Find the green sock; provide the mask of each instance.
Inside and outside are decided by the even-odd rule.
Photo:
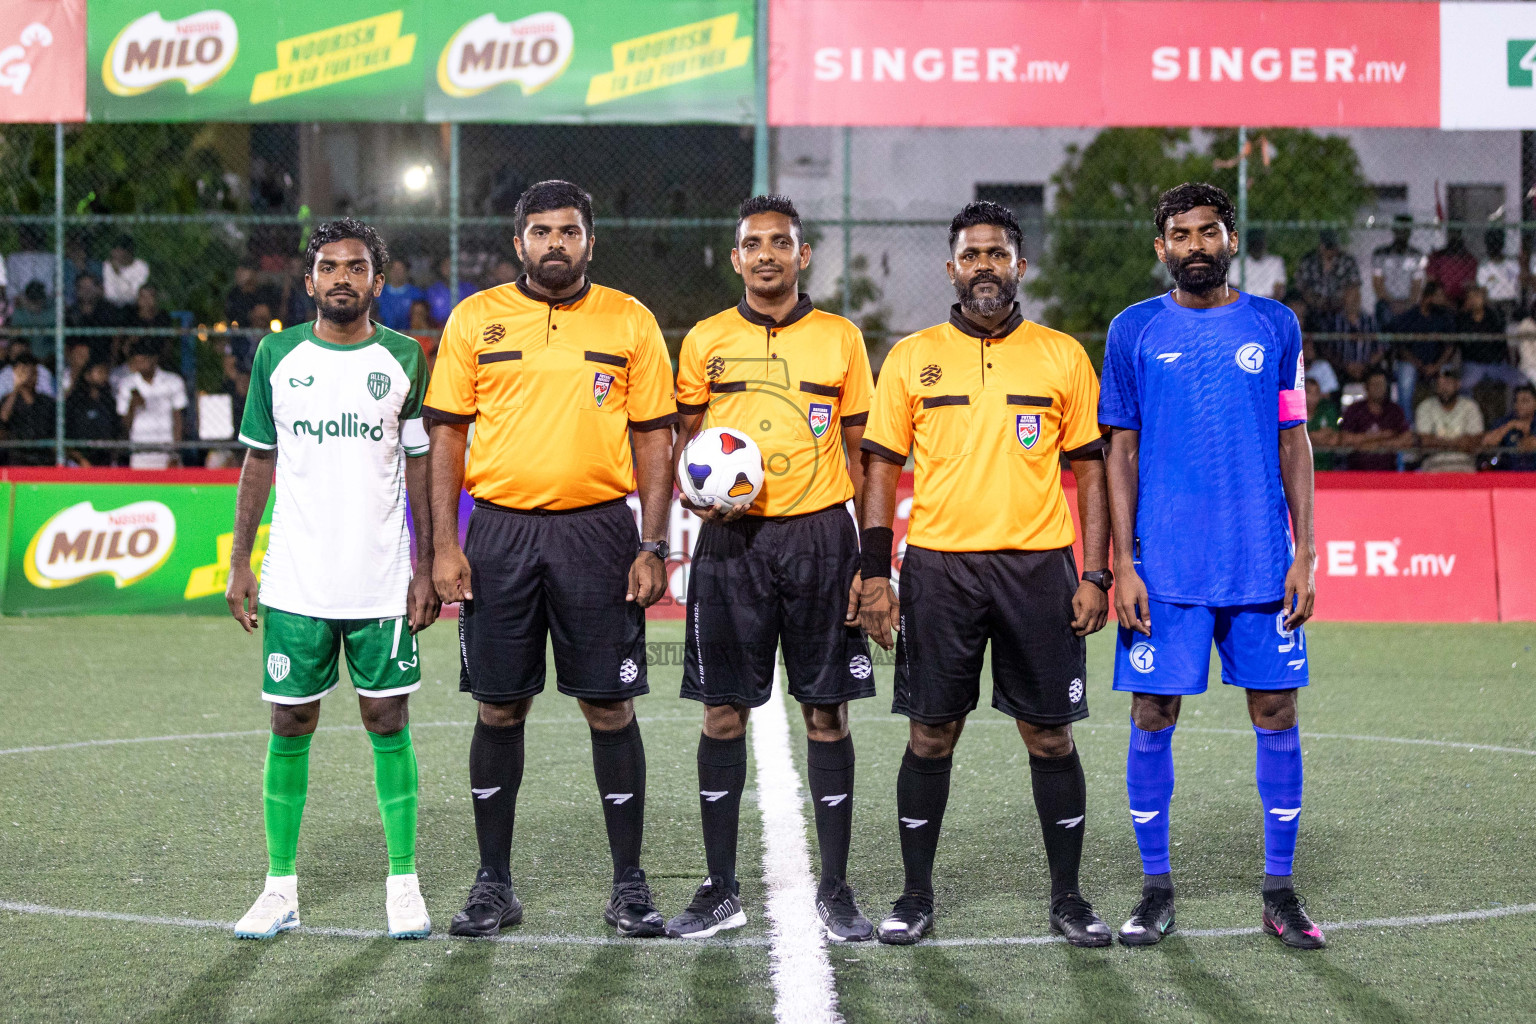
[[[408,726],[397,733],[385,735],[369,733],[374,753],[376,791],[383,824],[391,875],[416,873],[415,852],[417,831],[418,783],[418,768]]]
[[[281,877],[296,874],[295,861],[300,827],[307,794],[309,753],[312,735],[287,737],[271,734],[265,766],[263,789],[265,829],[269,859],[269,875]]]

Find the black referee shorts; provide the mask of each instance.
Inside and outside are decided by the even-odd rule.
[[[782,642],[789,693],[804,704],[834,705],[876,693],[867,642],[860,628],[844,626],[850,585],[858,567],[859,545],[852,519],[845,507],[838,505],[813,513],[774,519],[747,517],[732,523],[704,523],[689,568],[684,673],[681,696],[713,706],[737,704],[758,708],[770,699],[774,662]]]
[[[629,571],[638,552],[639,536],[628,505],[622,499],[564,512],[519,512],[477,500],[469,522],[465,551],[471,567],[472,600],[464,601],[460,611],[461,689],[483,702],[504,703],[536,695],[544,689],[546,669],[546,636],[552,639],[559,692],[591,701],[621,700],[647,693],[644,613],[637,603],[626,601]]]
[[[893,712],[931,726],[959,720],[977,707],[981,671],[988,641],[992,643],[993,707],[1014,719],[1046,727],[1086,719],[1086,641],[1072,632],[1072,600],[1079,583],[1072,548],[1035,551],[945,552],[908,546],[900,572],[900,618]]]

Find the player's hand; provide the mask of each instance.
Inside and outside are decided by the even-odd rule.
[[[900,614],[899,601],[888,578],[874,578],[859,581],[858,620],[865,633],[886,651],[894,647],[893,631],[900,630]]]
[[[248,564],[241,564],[232,567],[229,574],[226,592],[226,600],[231,613],[248,634],[258,627],[258,584],[254,573]]]
[[[1108,595],[1095,584],[1081,580],[1072,601],[1074,617],[1071,625],[1076,636],[1085,637],[1101,630],[1107,621],[1108,611]]]
[[[1121,627],[1150,637],[1150,599],[1144,583],[1132,566],[1127,565],[1115,571],[1115,606],[1118,622]]]
[[[701,520],[708,523],[729,523],[734,522],[746,514],[750,506],[746,504],[730,505],[719,503],[707,505],[700,505],[683,498],[681,504],[692,512]]]
[[[861,573],[856,571],[851,583],[848,598],[848,604],[845,616],[845,626],[852,627],[859,625],[860,596],[862,583]]]
[[[626,601],[636,603],[643,609],[655,603],[665,592],[665,564],[654,552],[643,551],[638,554],[629,571]]]
[[[442,603],[454,603],[474,598],[471,591],[471,570],[466,555],[457,544],[446,546],[439,546],[435,553],[432,571],[432,579],[438,597]]]
[[[1284,587],[1284,608],[1288,614],[1285,621],[1285,628],[1288,632],[1304,624],[1313,614],[1315,599],[1315,558],[1299,552],[1286,575]]]
[[[412,636],[433,624],[439,616],[442,603],[436,591],[434,582],[429,574],[418,569],[411,579],[408,591],[408,622]]]

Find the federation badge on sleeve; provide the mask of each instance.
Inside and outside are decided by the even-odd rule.
[[[610,391],[614,378],[611,374],[596,372],[594,376],[593,393],[597,406],[601,408]]]
[[[1016,414],[1016,435],[1019,442],[1026,450],[1032,449],[1039,440],[1041,431],[1041,414]]]
[[[818,439],[825,435],[830,425],[832,409],[830,404],[811,403],[809,407],[808,414],[808,423],[813,436]]]

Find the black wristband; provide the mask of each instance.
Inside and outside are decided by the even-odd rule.
[[[891,573],[891,563],[894,534],[893,529],[888,527],[874,527],[864,529],[861,533],[861,575],[862,579],[889,578]]]

